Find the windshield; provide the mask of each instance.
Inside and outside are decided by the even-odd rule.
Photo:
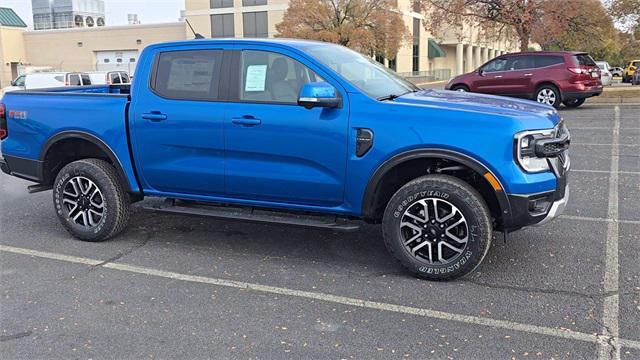
[[[356,87],[368,95],[377,99],[392,96],[398,96],[418,90],[419,88],[373,60],[345,47],[339,46],[320,45],[306,49],[308,53],[319,61],[333,70]]]

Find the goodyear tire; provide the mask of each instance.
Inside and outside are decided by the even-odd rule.
[[[382,224],[384,241],[389,252],[407,269],[416,276],[424,279],[441,281],[455,279],[473,272],[482,261],[489,249],[492,237],[492,227],[489,209],[480,194],[468,184],[454,177],[443,175],[428,175],[409,182],[396,192],[386,207]]]
[[[68,164],[59,172],[54,183],[53,194],[53,201],[58,218],[69,233],[80,240],[94,242],[104,241],[118,234],[126,227],[129,217],[129,197],[122,184],[113,166],[105,161],[97,159],[83,159]]]

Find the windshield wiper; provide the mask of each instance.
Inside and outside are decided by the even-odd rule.
[[[419,89],[415,89],[417,90],[410,90],[399,95],[395,94],[391,94],[377,98],[378,101],[385,101],[394,100],[399,97],[407,94],[412,93],[419,91]]]
[[[378,101],[386,101],[393,100],[401,96],[402,95],[390,94],[388,95],[387,95],[380,97],[377,98]]]

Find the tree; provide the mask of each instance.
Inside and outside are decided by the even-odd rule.
[[[337,43],[367,54],[384,56],[393,59],[404,42],[408,40],[409,33],[397,8],[392,0],[291,0],[282,22],[276,25],[279,36],[286,37],[310,39]]]
[[[543,4],[542,15],[538,20],[532,32],[532,40],[540,44],[544,50],[576,50],[589,52],[594,57],[602,59],[618,51],[618,32],[615,28],[611,18],[600,0],[573,0],[563,5],[562,13],[552,9],[557,5],[550,2]]]
[[[527,51],[531,37],[532,32],[537,21],[542,15],[542,6],[547,0],[423,0],[420,5],[425,17],[425,25],[430,32],[437,35],[450,28],[463,28],[464,24],[478,26],[487,37],[493,37],[497,38],[503,35],[517,35],[521,51]]]
[[[640,32],[640,0],[604,0],[611,14],[616,20],[620,27],[628,32]]]

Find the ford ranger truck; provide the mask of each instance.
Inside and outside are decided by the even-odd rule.
[[[1,102],[2,172],[34,182],[30,192],[52,190],[54,209],[63,226],[76,238],[86,241],[104,241],[119,234],[127,226],[130,205],[150,196],[166,199],[142,203],[156,211],[354,231],[363,223],[381,224],[384,241],[391,255],[411,273],[430,280],[449,280],[468,274],[480,264],[489,249],[495,231],[506,233],[531,225],[542,225],[561,214],[569,196],[567,181],[570,135],[554,107],[530,101],[448,91],[422,90],[367,57],[338,45],[309,41],[278,39],[192,40],[151,45],[142,52],[133,84],[72,87],[6,93]]]

